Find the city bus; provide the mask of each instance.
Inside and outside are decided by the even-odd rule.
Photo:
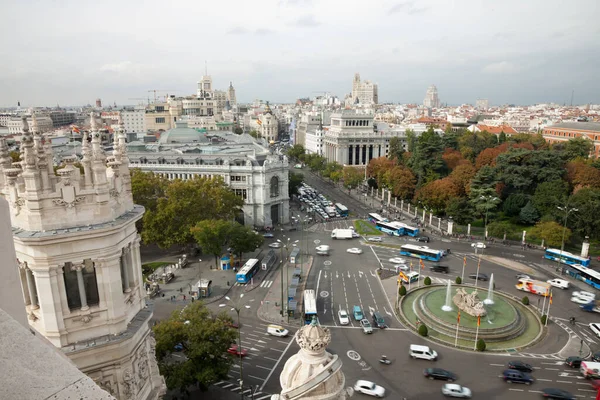
[[[378,214],[376,213],[372,213],[368,214],[368,219],[371,223],[384,222],[388,222],[389,220],[384,218]]]
[[[314,316],[316,318],[318,323],[316,295],[314,290],[309,289],[304,291],[303,298],[303,318],[306,325],[309,325],[312,321]]]
[[[236,273],[236,281],[239,283],[244,284],[248,283],[257,272],[260,268],[260,264],[258,259],[249,259],[240,270]]]
[[[387,222],[380,221],[375,224],[377,229],[385,233],[391,234],[395,236],[402,236],[404,233],[404,227],[405,225],[397,221]]]
[[[580,265],[569,265],[567,269],[567,273],[576,279],[580,280],[597,289],[600,289],[600,272],[584,267]]]
[[[407,235],[413,237],[417,237],[419,234],[419,229],[417,228],[406,225],[404,225],[404,235]]]
[[[347,217],[349,213],[347,207],[340,203],[336,203],[335,206],[336,211],[343,217]]]
[[[274,249],[270,249],[266,256],[262,259],[261,265],[263,270],[267,270],[273,266],[276,263],[277,259],[277,255]]]
[[[559,261],[559,259],[562,259],[561,263],[572,265],[576,264],[581,265],[585,267],[589,267],[591,261],[587,258],[581,257],[565,251],[562,251],[562,255],[560,249],[554,249],[548,248],[545,253],[545,258],[550,260]]]
[[[408,244],[409,245],[402,245],[401,247],[400,254],[403,255],[417,258],[424,259],[431,261],[438,261],[442,258],[443,251],[431,249],[425,246],[412,245]]]

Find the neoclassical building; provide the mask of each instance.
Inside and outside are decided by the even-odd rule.
[[[248,134],[239,135],[221,131],[203,132],[187,127],[187,122],[177,122],[175,128],[163,133],[157,144],[129,143],[129,168],[138,168],[144,171],[160,174],[170,179],[191,179],[197,176],[204,177],[222,177],[235,193],[244,199],[243,213],[240,217],[245,225],[261,227],[265,226],[270,227],[279,223],[284,224],[289,222],[288,161],[286,156],[274,154]]]
[[[78,368],[117,399],[157,399],[164,393],[164,381],[158,371],[149,324],[153,312],[146,304],[139,249],[140,239],[134,223],[143,216],[144,208],[133,204],[123,124],[115,136],[114,151],[107,156],[102,149],[97,123],[92,114],[91,143],[85,132],[82,147],[82,171],[75,165],[76,157],[65,158],[63,166],[54,171],[52,150],[49,141],[45,141],[33,115],[31,131],[26,119],[22,120],[21,161],[12,163],[5,141],[0,140],[0,186],[2,195],[10,204],[14,243],[29,325],[70,358]]]

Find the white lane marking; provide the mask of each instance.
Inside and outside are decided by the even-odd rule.
[[[552,382],[552,381],[551,379],[537,378],[537,381],[541,381]]]
[[[234,384],[230,384],[232,383],[229,384],[222,387],[224,388],[228,388],[234,386]]]
[[[569,381],[564,381],[558,380],[555,382],[560,383],[573,383]]]
[[[264,358],[269,360],[274,361],[275,361],[276,363],[277,359],[272,358],[265,356],[264,357]]]
[[[282,353],[278,360],[271,371],[269,373],[267,377],[263,383],[260,388],[260,390],[263,390],[266,384],[282,359],[285,354],[294,341],[292,337],[285,349]]]
[[[270,370],[270,368],[258,365],[255,364],[256,367],[261,368],[267,370],[271,371]]]
[[[517,389],[509,388],[510,391],[518,391],[522,392],[525,390],[521,389]]]
[[[488,365],[495,366],[504,367],[504,364],[490,364]]]
[[[269,395],[266,395],[262,397],[257,398],[256,400],[263,400],[271,397],[270,393]]]

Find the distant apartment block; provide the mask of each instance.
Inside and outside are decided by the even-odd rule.
[[[489,103],[488,99],[477,99],[476,104],[476,108],[480,110],[487,110],[489,107]]]
[[[356,73],[353,81],[352,92],[352,100],[353,104],[360,104],[365,105],[374,104],[378,104],[378,85],[367,80],[361,82],[360,75]]]
[[[428,108],[439,108],[440,106],[440,100],[439,100],[437,87],[435,85],[431,85],[427,90],[426,95],[423,102],[423,106],[427,107]]]
[[[549,143],[558,143],[567,141],[574,138],[582,137],[592,141],[594,148],[592,155],[596,157],[600,156],[600,122],[563,122],[544,128],[542,133],[545,140]]]

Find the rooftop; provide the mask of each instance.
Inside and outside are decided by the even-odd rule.
[[[562,122],[550,126],[547,128],[561,128],[570,129],[585,130],[597,132],[600,132],[600,122]]]

